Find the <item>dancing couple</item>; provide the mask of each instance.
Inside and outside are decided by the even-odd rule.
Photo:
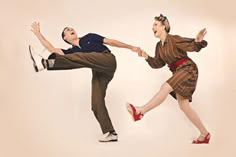
[[[32,46],[29,47],[30,55],[36,72],[39,72],[45,69],[48,70],[66,70],[82,68],[90,68],[92,71],[92,98],[91,102],[92,106],[92,110],[102,130],[103,134],[99,139],[100,142],[109,142],[118,141],[118,136],[114,128],[105,104],[106,91],[109,83],[112,79],[116,70],[116,59],[114,55],[106,45],[128,49],[136,53],[141,57],[153,68],[161,68],[167,64],[173,75],[162,85],[160,89],[149,102],[142,106],[135,106],[131,103],[127,103],[127,109],[134,121],[141,120],[148,112],[161,104],[166,98],[168,94],[174,97],[177,101],[181,110],[200,132],[200,136],[191,143],[196,144],[209,143],[210,137],[211,136],[209,132],[203,124],[195,111],[191,108],[190,103],[197,84],[198,74],[198,69],[196,64],[187,56],[187,52],[198,51],[207,46],[207,42],[203,39],[206,33],[206,29],[202,29],[197,35],[196,38],[186,38],[176,35],[169,34],[170,30],[170,25],[168,19],[161,14],[160,16],[154,18],[154,23],[152,29],[155,37],[160,39],[156,46],[155,56],[153,57],[149,56],[145,51],[138,47],[113,39],[107,38],[98,34],[93,33],[89,33],[79,38],[74,28],[65,27],[62,32],[62,39],[72,47],[68,49],[55,48],[41,33],[39,23],[33,22],[31,30],[47,50],[41,53],[35,52]]]

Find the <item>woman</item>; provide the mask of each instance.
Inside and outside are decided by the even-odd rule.
[[[194,92],[196,87],[198,75],[198,70],[197,66],[187,55],[186,51],[199,51],[203,48],[207,46],[207,42],[203,39],[206,33],[206,29],[201,30],[197,35],[195,39],[189,38],[185,38],[175,35],[169,34],[170,26],[167,18],[161,14],[153,19],[155,19],[152,29],[154,33],[154,36],[160,39],[156,46],[155,57],[151,57],[143,50],[139,55],[145,58],[149,65],[153,68],[160,68],[167,64],[169,68],[173,73],[172,77],[167,80],[161,87],[154,97],[146,104],[140,107],[136,107],[129,103],[127,104],[127,108],[132,117],[134,121],[140,120],[147,112],[160,105],[166,98],[168,94],[170,94],[177,99],[180,108],[185,114],[192,123],[197,127],[200,132],[200,136],[195,140],[191,143],[196,144],[209,143],[210,138],[210,134],[203,124],[195,111],[191,108],[189,103],[192,101],[192,95]]]

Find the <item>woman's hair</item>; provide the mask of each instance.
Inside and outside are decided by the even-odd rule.
[[[170,31],[170,25],[168,20],[166,16],[163,16],[161,13],[160,16],[156,16],[154,19],[157,21],[160,21],[162,25],[166,26],[165,27],[165,30],[168,34]]]
[[[64,39],[65,35],[64,31],[69,27],[65,27],[62,32],[61,35],[63,40],[67,43],[71,45],[68,41]]]

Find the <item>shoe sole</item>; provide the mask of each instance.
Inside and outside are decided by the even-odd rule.
[[[116,140],[103,141],[98,141],[103,143],[110,142],[118,142],[118,139],[114,139]]]
[[[31,60],[32,58],[34,68],[37,73],[39,71],[36,65],[36,63],[33,56],[31,49],[31,45],[29,45],[29,49]]]

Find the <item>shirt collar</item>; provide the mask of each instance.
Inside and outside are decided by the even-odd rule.
[[[78,42],[77,45],[72,45],[72,48],[77,47],[81,48],[79,44],[81,38],[80,37]]]
[[[159,42],[160,46],[164,47],[166,44],[167,43],[170,41],[170,35],[168,33],[165,39],[164,44],[163,46],[161,40]]]

